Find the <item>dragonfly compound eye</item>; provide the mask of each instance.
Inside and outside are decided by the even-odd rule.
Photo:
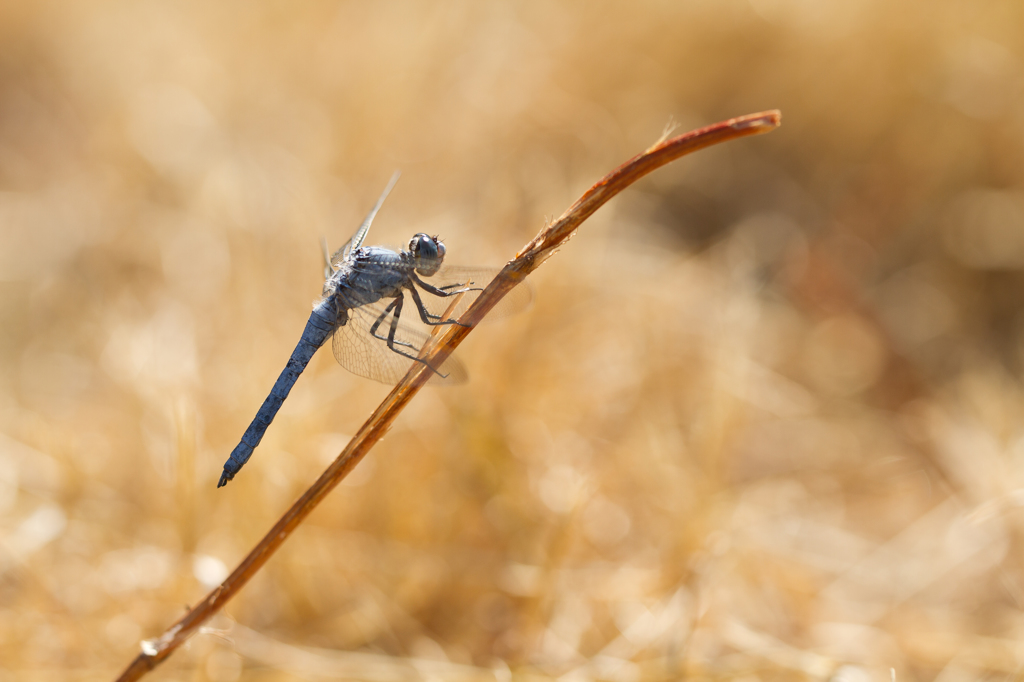
[[[445,246],[435,237],[420,233],[414,236],[410,242],[409,249],[415,260],[417,272],[424,276],[431,276],[437,272],[443,260],[445,253]]]
[[[418,233],[411,238],[408,248],[410,252],[414,255],[419,257],[430,258],[434,252],[433,241],[428,234]]]

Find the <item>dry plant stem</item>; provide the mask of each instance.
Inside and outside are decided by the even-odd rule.
[[[773,110],[731,119],[661,141],[614,170],[593,186],[559,218],[547,226],[511,260],[460,319],[461,326],[452,325],[444,334],[437,335],[423,357],[432,366],[438,367],[497,303],[569,238],[585,219],[615,195],[648,173],[689,153],[726,141],[771,131],[780,125],[781,113]],[[143,650],[118,679],[124,681],[138,679],[165,659],[233,596],[259,570],[295,529],[383,436],[404,407],[431,377],[423,363],[416,363],[364,424],[339,456],[318,479],[291,507],[225,581],[161,636],[143,643]]]

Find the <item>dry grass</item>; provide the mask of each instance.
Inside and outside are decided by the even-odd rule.
[[[423,391],[382,442],[213,625],[155,672],[152,679],[507,679],[784,679],[919,680],[1016,676],[1024,663],[1020,529],[1024,226],[1021,130],[1024,32],[1019,3],[726,1],[697,3],[305,3],[28,3],[0,8],[0,567],[0,670],[12,679],[108,679],[242,556],[334,455],[389,389],[349,376],[322,352],[297,385],[256,456],[228,489],[214,489],[221,465],[292,349],[320,285],[319,235],[344,240],[395,166],[405,177],[373,228],[376,238],[399,243],[415,231],[441,232],[453,261],[499,264],[601,174],[657,137],[671,116],[685,129],[752,110],[781,107],[787,126],[774,135],[704,152],[656,174],[606,207],[536,276],[537,304],[527,316],[480,328],[460,350],[475,377],[464,389]]]
[[[598,208],[647,174],[689,153],[740,138],[773,131],[782,123],[778,110],[738,117],[662,140],[605,175],[555,221],[549,224],[487,283],[480,281],[479,297],[465,301],[464,314],[456,314],[466,290],[454,297],[445,311],[439,314],[439,320],[459,320],[449,325],[434,326],[416,361],[411,363],[390,392],[321,476],[297,499],[228,576],[159,637],[143,640],[140,653],[117,679],[123,682],[140,679],[189,640],[259,572],[296,530],[389,431],[405,407],[433,377],[467,336],[491,311],[517,296],[527,304],[532,296],[523,280],[560,248]],[[363,224],[367,226],[397,178],[397,173]],[[303,333],[304,339],[325,300],[317,304]],[[363,226],[352,239],[353,248],[363,241]],[[225,472],[217,484],[220,489],[230,480]],[[324,270],[330,280],[331,259]],[[348,367],[341,355],[338,362]],[[294,352],[288,365],[296,361]],[[303,366],[313,353],[301,361]],[[257,414],[254,423],[264,418]]]

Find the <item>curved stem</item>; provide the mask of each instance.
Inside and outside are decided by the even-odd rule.
[[[507,293],[552,254],[556,248],[567,240],[586,218],[615,195],[648,173],[687,154],[718,143],[771,131],[781,124],[781,113],[774,110],[731,119],[660,141],[612,171],[594,185],[559,218],[547,226],[510,261],[459,320],[460,325],[451,325],[447,332],[433,337],[433,345],[421,357],[424,363],[416,363],[363,425],[338,457],[300,498],[295,502],[229,576],[181,619],[158,638],[144,642],[140,653],[117,679],[122,681],[137,680],[165,659],[243,587],[335,486],[345,477],[388,430],[400,412],[432,375],[428,367],[440,366],[476,325]]]

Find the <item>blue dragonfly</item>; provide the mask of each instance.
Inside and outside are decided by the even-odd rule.
[[[404,249],[362,245],[374,218],[397,181],[397,172],[351,239],[330,258],[325,245],[325,281],[321,300],[315,305],[296,348],[255,417],[225,463],[218,487],[226,485],[248,461],[301,373],[315,353],[330,337],[337,362],[354,374],[393,385],[417,362],[427,364],[419,355],[431,334],[400,319],[409,297],[419,322],[427,329],[453,324],[500,269],[454,266],[445,263],[446,247],[439,237],[421,233],[415,234]],[[431,384],[452,385],[464,382],[469,377],[462,363],[453,356],[437,367],[426,365],[433,373]],[[501,316],[527,307],[533,295],[528,287],[521,284],[506,296],[494,311]]]

